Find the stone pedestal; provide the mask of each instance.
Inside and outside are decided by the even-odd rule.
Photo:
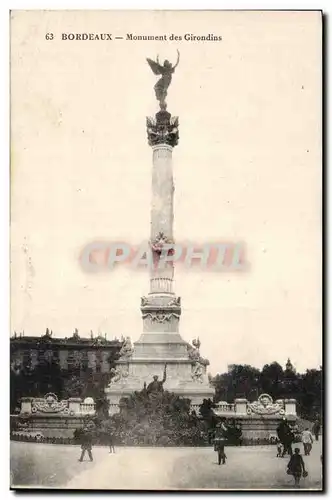
[[[268,441],[272,437],[277,437],[277,428],[283,416],[277,415],[236,415],[235,420],[236,424],[241,426],[243,440],[245,445],[254,444],[262,440]],[[293,423],[297,420],[296,416],[287,415],[287,420],[289,423]]]
[[[164,389],[191,400],[193,404],[200,404],[204,398],[212,398],[215,390],[209,385],[206,369],[208,362],[200,357],[199,346],[193,347],[183,340],[179,332],[179,322],[181,314],[181,300],[176,295],[173,289],[174,265],[168,259],[171,254],[169,250],[174,241],[173,236],[173,195],[174,191],[172,159],[172,151],[178,140],[178,119],[163,109],[157,113],[155,118],[147,118],[148,141],[153,150],[151,223],[150,244],[154,264],[150,277],[150,290],[147,297],[141,298],[141,310],[143,322],[143,331],[139,339],[135,342],[132,351],[127,344],[116,367],[115,375],[110,385],[105,391],[110,404],[110,414],[118,410],[117,406],[121,397],[143,389],[144,383],[149,384],[155,374],[162,380],[165,364],[168,364]]]
[[[284,400],[285,408],[285,412],[289,415],[296,415],[296,400],[294,399],[286,399]]]
[[[68,405],[69,413],[72,415],[79,415],[81,412],[81,407],[82,399],[80,398],[69,398],[68,401]]]
[[[235,399],[234,404],[235,402],[235,413],[238,415],[246,415],[247,413],[247,403],[248,403],[247,399]]]
[[[31,414],[32,406],[32,398],[28,397],[22,397],[21,400],[21,413],[26,413]]]
[[[85,416],[77,415],[72,415],[74,416],[59,414],[61,415],[42,415],[38,414],[36,415],[32,415],[28,422],[28,426],[25,433],[34,432],[40,432],[45,437],[56,437],[73,438],[75,430],[78,428],[82,428],[86,422]]]

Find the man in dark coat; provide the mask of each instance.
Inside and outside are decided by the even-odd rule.
[[[319,422],[317,419],[314,423],[312,430],[314,435],[315,435],[315,440],[318,441],[319,441],[319,439],[320,427],[321,427]]]
[[[282,456],[283,458],[287,452],[290,456],[293,454],[292,447],[292,443],[294,439],[294,436],[288,423],[285,418],[280,422],[280,423],[278,427],[277,428],[277,433],[279,440],[282,443],[283,447],[283,451]]]
[[[92,433],[87,427],[85,428],[84,428],[82,433],[81,436],[81,448],[82,450],[81,455],[79,461],[82,462],[86,451],[87,452],[90,460],[91,461],[93,461],[92,450]]]
[[[225,421],[224,419],[220,425],[219,423],[216,429],[214,443],[214,448],[216,452],[217,450],[218,456],[218,464],[225,464],[226,462],[225,446],[228,436],[228,429],[226,425]]]

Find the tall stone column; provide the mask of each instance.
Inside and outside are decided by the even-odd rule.
[[[143,333],[140,338],[135,344],[135,355],[146,357],[154,356],[161,359],[182,358],[187,357],[187,351],[186,344],[180,336],[178,326],[181,312],[180,297],[176,296],[173,287],[174,267],[173,262],[167,262],[163,261],[167,251],[166,245],[174,244],[173,233],[173,224],[174,216],[173,203],[174,191],[172,157],[172,152],[178,141],[178,118],[173,116],[163,108],[152,118],[147,118],[148,143],[152,148],[152,193],[150,241],[150,245],[153,257],[153,267],[150,273],[150,290],[148,296],[141,299],[141,308],[143,320]]]
[[[209,384],[206,368],[208,360],[202,358],[199,351],[200,343],[199,339],[193,340],[191,347],[179,334],[179,323],[181,312],[180,298],[175,293],[173,280],[174,276],[174,262],[164,262],[174,242],[173,227],[174,214],[173,201],[174,193],[172,155],[174,147],[178,144],[179,135],[178,128],[178,117],[172,117],[168,111],[165,100],[175,67],[165,60],[163,67],[157,61],[147,60],[155,75],[161,75],[154,88],[160,109],[155,116],[146,118],[148,143],[152,150],[152,192],[150,230],[150,246],[153,256],[153,264],[150,274],[150,284],[147,295],[141,298],[141,310],[143,322],[143,332],[132,347],[130,338],[126,340],[116,364],[110,386],[105,391],[113,412],[117,408],[120,398],[141,390],[144,383],[148,384],[156,376],[163,377],[164,389],[190,399],[194,405],[200,404],[204,398],[213,398],[214,390]]]
[[[153,254],[154,266],[151,273],[151,282],[150,293],[174,293],[173,286],[174,267],[172,262],[164,263],[164,267],[160,265],[163,256],[162,252],[165,244],[174,244],[173,229],[174,211],[173,206],[174,190],[173,175],[172,154],[173,148],[178,144],[178,117],[173,117],[164,109],[156,113],[155,119],[147,118],[147,122],[148,142],[153,151],[152,176],[152,196],[151,219],[150,243]],[[169,279],[169,283],[165,282]]]
[[[154,267],[151,271],[150,293],[173,293],[173,285],[174,267],[172,262],[164,262],[165,266],[161,268],[160,263],[161,253],[164,243],[173,243],[173,221],[174,217],[173,206],[173,196],[174,190],[172,160],[172,146],[166,143],[161,143],[153,146],[152,193],[151,222],[150,243],[153,254]]]

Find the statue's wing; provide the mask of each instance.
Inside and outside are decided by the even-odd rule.
[[[179,125],[179,117],[171,117],[170,122],[171,125],[175,127],[178,127]]]
[[[153,72],[156,75],[162,74],[161,70],[161,66],[156,62],[152,60],[149,58],[147,58],[147,61]]]
[[[153,117],[146,117],[146,123],[147,127],[154,127],[156,125],[155,120]]]

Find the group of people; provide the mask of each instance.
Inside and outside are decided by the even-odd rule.
[[[88,427],[84,427],[80,436],[81,451],[81,455],[78,462],[83,462],[84,457],[87,452],[90,461],[93,461],[92,449],[93,439],[93,430]],[[115,453],[114,442],[112,434],[108,433],[107,437],[108,445],[110,449],[109,453]]]
[[[299,486],[301,477],[305,477],[309,474],[306,470],[304,461],[300,452],[300,448],[296,447],[293,454],[292,448],[295,438],[294,432],[285,418],[284,418],[278,426],[277,431],[278,438],[277,449],[277,457],[283,457],[287,454],[291,456],[287,466],[287,474],[293,475],[295,482],[295,486]],[[226,423],[226,419],[222,419],[220,423],[216,426],[214,441],[214,448],[218,455],[218,465],[225,464],[227,457],[225,451],[225,446],[229,436],[229,428]],[[313,435],[315,436],[315,440],[319,442],[320,425],[318,421],[313,424],[312,433],[308,427],[302,432],[301,438],[305,456],[309,456],[311,452],[314,439]],[[81,455],[78,461],[82,462],[86,453],[91,461],[93,461],[92,449],[93,439],[93,430],[88,427],[84,427],[80,435],[81,451]],[[112,434],[108,432],[107,437],[108,445],[110,449],[110,453],[115,453],[114,443]]]
[[[308,475],[303,458],[300,452],[300,448],[296,446],[293,453],[292,445],[295,441],[295,429],[291,427],[284,417],[277,429],[278,440],[277,447],[277,457],[284,457],[287,453],[290,457],[287,467],[287,474],[294,476],[295,486],[299,486],[301,477],[307,477]],[[227,457],[225,451],[225,446],[229,436],[229,429],[224,418],[216,427],[214,439],[214,449],[218,454],[218,465],[225,464]],[[302,432],[301,437],[305,456],[309,456],[311,452],[314,439],[319,442],[320,426],[319,421],[316,421],[312,428],[312,433],[308,427]]]
[[[277,457],[283,457],[287,454],[291,455],[287,467],[287,474],[294,476],[295,486],[299,486],[301,477],[307,477],[308,473],[306,470],[304,461],[300,452],[300,448],[296,447],[293,454],[292,445],[296,439],[293,431],[284,417],[277,429],[278,440],[277,449]],[[312,433],[308,427],[301,432],[301,441],[303,445],[304,455],[309,456],[311,452],[314,440],[313,433],[316,441],[319,441],[320,425],[319,421],[316,420],[312,428]],[[321,463],[322,461],[322,455],[321,457]]]

